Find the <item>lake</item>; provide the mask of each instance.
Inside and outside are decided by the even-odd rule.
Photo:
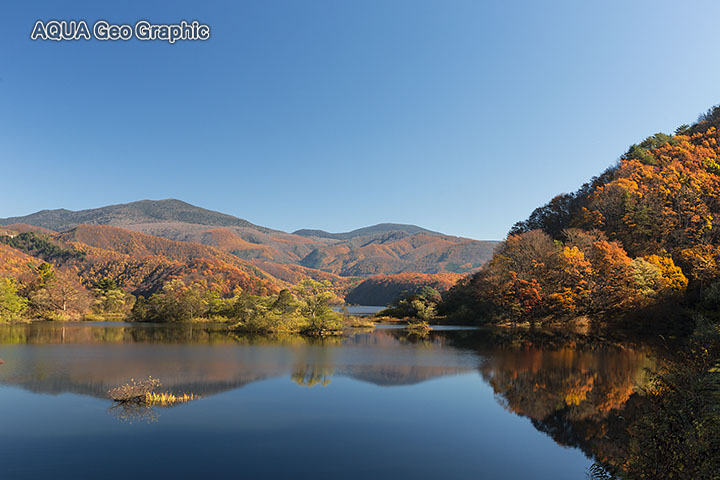
[[[347,311],[348,314],[355,316],[359,316],[363,317],[375,315],[377,313],[387,308],[386,306],[364,306],[352,305],[344,307]],[[336,311],[342,311],[342,307],[334,307],[333,309]]]
[[[425,339],[409,338],[403,330],[388,327],[325,340],[296,337],[249,337],[229,334],[219,327],[190,325],[79,324],[40,323],[0,327],[0,424],[0,478],[220,478],[467,479],[584,479],[593,452],[607,454],[621,409],[645,378],[645,368],[653,365],[647,353],[628,347],[583,346],[574,342],[548,345],[524,336],[509,340],[495,331],[442,328]],[[151,377],[161,380],[163,391],[201,395],[199,400],[172,407],[124,407],[109,400],[106,391],[131,380]]]

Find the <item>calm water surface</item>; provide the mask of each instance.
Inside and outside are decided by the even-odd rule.
[[[36,324],[0,327],[0,469],[1,479],[44,478],[303,478],[584,479],[592,446],[602,445],[608,429],[643,378],[650,361],[644,353],[630,348],[584,348],[573,344],[547,346],[528,340],[503,343],[489,331],[442,329],[424,340],[408,339],[402,330],[387,328],[324,341],[292,337],[258,338],[235,336],[212,327],[111,324]],[[169,408],[121,407],[108,400],[106,391],[131,379],[160,378],[164,390],[202,395],[200,400]]]
[[[346,309],[349,314],[356,316],[370,316],[375,314],[388,307],[385,306],[347,306]],[[343,310],[339,307],[335,307],[335,310],[339,311]]]

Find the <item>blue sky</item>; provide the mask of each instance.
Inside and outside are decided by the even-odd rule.
[[[720,101],[720,53],[716,36],[720,2],[600,2],[413,0],[124,1],[120,2],[9,0],[0,7],[0,218],[48,208],[80,209],[144,199],[176,198],[286,231],[310,227],[339,232],[381,222],[413,223],[451,234],[481,239],[502,239],[511,225],[559,192],[571,191],[616,161],[628,146],[657,131],[670,132]],[[211,39],[205,42],[46,42],[29,40],[35,20],[97,20],[133,24],[142,18],[158,24],[196,19],[211,26]]]

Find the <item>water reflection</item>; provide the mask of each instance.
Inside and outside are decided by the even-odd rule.
[[[523,335],[473,330],[438,330],[423,339],[408,336],[403,330],[387,329],[356,333],[346,338],[312,339],[296,336],[252,337],[231,334],[221,327],[186,325],[161,326],[145,325],[32,324],[0,327],[0,356],[6,362],[0,366],[0,385],[18,386],[27,391],[52,394],[71,393],[107,400],[106,391],[133,379],[152,377],[162,380],[162,389],[174,393],[191,393],[208,398],[266,379],[284,378],[313,391],[334,385],[337,378],[343,377],[382,387],[413,386],[444,377],[464,376],[458,393],[480,381],[489,386],[500,404],[513,415],[528,418],[535,429],[548,435],[558,444],[580,448],[586,455],[604,460],[616,458],[625,443],[625,417],[631,415],[636,391],[647,382],[646,369],[654,366],[648,350],[624,345],[592,345],[570,338],[550,343]],[[123,404],[109,406],[107,411],[122,422],[144,424],[158,421],[158,408]]]
[[[461,350],[443,348],[445,341],[443,336],[417,343],[404,338],[396,332],[380,331],[354,334],[347,338],[316,339],[298,336],[241,336],[229,333],[221,327],[199,327],[191,325],[161,326],[91,326],[84,324],[32,324],[0,327],[0,351],[6,363],[0,371],[0,382],[19,386],[35,392],[48,393],[71,392],[103,397],[106,391],[133,378],[146,378],[150,376],[161,379],[164,387],[174,393],[185,392],[208,395],[240,387],[255,381],[285,375],[301,385],[329,384],[332,376],[345,376],[380,385],[405,385],[418,383],[436,377],[472,371],[479,365],[478,358]]]
[[[119,421],[130,424],[135,423],[144,423],[148,424],[157,422],[159,418],[158,413],[154,407],[149,406],[136,403],[117,403],[108,408],[108,413]]]
[[[627,428],[640,402],[644,401],[639,393],[650,381],[650,372],[656,369],[657,363],[654,351],[647,345],[615,343],[597,343],[583,336],[561,335],[545,332],[534,334],[522,331],[487,335],[479,342],[467,339],[456,342],[475,350],[486,359],[478,369],[483,378],[492,388],[499,403],[512,413],[530,419],[536,429],[548,435],[560,445],[579,448],[589,457],[607,463],[617,465],[624,459],[629,440]]]

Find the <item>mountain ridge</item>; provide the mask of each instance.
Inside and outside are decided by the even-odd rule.
[[[79,225],[104,225],[119,226],[149,223],[159,223],[176,221],[184,223],[217,227],[244,227],[256,229],[264,233],[275,232],[301,236],[345,240],[360,236],[379,234],[397,231],[412,234],[447,235],[441,232],[430,230],[417,225],[385,222],[359,228],[346,232],[333,233],[320,229],[301,229],[290,232],[265,227],[235,216],[197,206],[175,198],[157,200],[146,199],[125,203],[121,203],[79,210],[70,210],[65,208],[51,209],[44,209],[25,215],[0,218],[0,225],[23,224],[36,226],[59,232],[71,229]]]
[[[25,216],[0,219],[0,225],[8,228],[17,227],[17,231],[56,232],[62,236],[85,225],[116,227],[165,239],[208,246],[253,264],[264,270],[272,270],[288,281],[306,273],[317,278],[320,274],[347,277],[365,277],[377,274],[414,273],[469,273],[480,267],[492,254],[495,243],[445,235],[416,225],[383,223],[340,233],[304,229],[289,233],[264,227],[234,216],[195,206],[177,199],[146,200],[75,211],[66,209],[42,210]]]
[[[212,226],[226,226],[249,227],[266,233],[276,231],[265,227],[256,225],[246,220],[230,215],[196,206],[180,200],[171,198],[159,200],[143,200],[74,211],[62,208],[50,210],[46,209],[23,216],[0,218],[0,225],[19,224],[27,224],[43,227],[59,232],[69,230],[82,224],[91,225],[103,225],[120,226],[141,223],[157,223],[165,221],[174,221],[192,224]]]
[[[384,223],[374,225],[360,228],[347,232],[332,233],[318,229],[301,229],[293,232],[291,234],[309,237],[328,238],[340,240],[345,240],[360,236],[381,233],[385,233],[399,231],[411,234],[421,233],[437,235],[443,235],[442,233],[429,230],[416,225],[406,224]]]

